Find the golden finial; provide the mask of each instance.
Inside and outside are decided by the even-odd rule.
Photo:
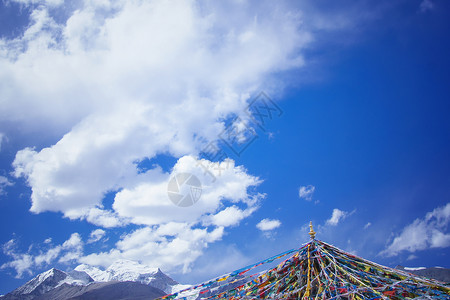
[[[309,228],[310,226],[310,230],[309,233],[310,237],[312,240],[315,239],[315,235],[316,233],[313,229],[312,221],[310,221]]]

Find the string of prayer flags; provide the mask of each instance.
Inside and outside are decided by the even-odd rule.
[[[324,242],[315,239],[315,233],[312,228],[311,241],[299,249],[289,251],[219,277],[215,279],[170,295],[167,295],[159,299],[183,299],[188,300],[225,299],[229,300],[248,299],[322,299],[350,299],[354,300],[373,299],[435,299],[450,300],[450,285],[438,281],[421,277],[399,270],[386,267],[353,255]],[[259,273],[250,275],[244,274],[257,267],[288,255],[293,255],[275,267]]]

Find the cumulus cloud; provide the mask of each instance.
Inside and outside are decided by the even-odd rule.
[[[436,208],[432,212],[428,212],[423,219],[418,218],[404,228],[400,234],[393,239],[393,240],[381,254],[387,256],[395,256],[404,251],[412,252],[433,248],[443,248],[450,247],[450,234],[448,231],[448,226],[450,222],[450,203],[447,203],[445,206]]]
[[[54,145],[41,149],[27,148],[18,152],[14,162],[15,176],[25,178],[32,189],[32,212],[61,211],[66,217],[94,220],[95,208],[102,209],[102,198],[107,191],[122,189],[133,189],[140,178],[135,162],[147,158],[151,158],[162,152],[178,157],[197,154],[206,141],[214,140],[224,127],[224,117],[243,113],[250,95],[267,82],[268,75],[272,72],[301,66],[303,62],[300,52],[310,41],[309,33],[301,28],[300,16],[282,9],[256,11],[243,4],[235,3],[228,8],[228,12],[237,11],[233,21],[223,14],[221,7],[195,2],[123,1],[107,2],[102,7],[87,0],[80,9],[71,13],[65,23],[56,23],[51,11],[41,4],[33,11],[30,25],[22,36],[12,40],[3,39],[0,45],[0,95],[4,102],[0,110],[3,120],[42,127],[50,121],[57,128],[67,128],[64,136]],[[104,223],[114,227],[122,222],[106,211],[107,218]],[[30,107],[25,112],[19,107]]]
[[[116,212],[109,210],[105,210],[97,207],[93,207],[88,210],[86,216],[82,218],[84,218],[89,222],[93,224],[107,228],[118,227],[123,226],[129,222],[125,219],[120,217]]]
[[[239,209],[239,208],[235,206],[231,206],[224,209],[219,212],[211,217],[211,223],[217,226],[221,226],[226,227],[235,225],[239,224],[240,221],[251,214],[255,209],[253,207],[245,210]]]
[[[281,226],[281,222],[279,220],[273,219],[266,219],[268,218],[261,220],[256,226],[259,230],[264,231],[270,231],[275,229]]]
[[[205,167],[215,173],[213,167],[214,163],[203,159],[197,159],[191,156],[182,156],[175,165],[171,174],[165,174],[160,168],[141,176],[141,180],[132,188],[124,189],[117,193],[113,205],[114,209],[120,217],[130,219],[133,224],[154,225],[171,222],[194,222],[201,221],[218,226],[229,226],[237,224],[241,219],[251,214],[257,206],[259,201],[264,195],[257,193],[250,193],[250,188],[258,186],[261,182],[259,178],[249,175],[242,166],[235,166],[234,161],[230,160],[222,162],[221,175],[217,174],[214,179],[206,172]],[[202,184],[202,192],[200,200],[194,205],[187,207],[180,207],[175,205],[169,200],[167,192],[169,179],[179,173],[189,173],[197,176]],[[239,203],[244,206],[244,210],[239,209],[236,205],[225,207],[224,200],[233,203]]]
[[[331,218],[326,221],[326,223],[327,225],[336,226],[340,221],[345,219],[349,214],[348,212],[340,210],[336,208],[333,210]]]
[[[105,230],[101,229],[94,229],[90,234],[89,238],[87,242],[89,245],[89,243],[93,243],[97,242],[103,238],[105,236],[106,232]]]
[[[299,197],[302,199],[309,201],[313,200],[312,199],[313,194],[315,190],[315,186],[311,185],[306,185],[308,186],[300,186],[299,191]]]
[[[111,262],[117,259],[139,260],[146,264],[160,267],[167,271],[172,271],[181,266],[182,272],[188,272],[196,259],[201,256],[205,248],[210,244],[221,239],[227,226],[236,226],[243,219],[249,216],[258,208],[260,200],[265,194],[250,192],[251,188],[260,184],[260,179],[247,174],[245,169],[241,166],[236,166],[232,160],[223,161],[220,175],[213,169],[212,162],[190,156],[182,156],[175,165],[170,174],[164,172],[159,168],[142,175],[141,179],[133,188],[121,190],[114,199],[113,208],[119,217],[134,223],[146,226],[126,235],[110,250],[105,252],[89,254],[81,258],[80,262],[97,266],[108,267]],[[198,177],[202,184],[202,192],[200,200],[190,207],[178,207],[169,200],[167,193],[169,178],[181,173],[189,173]],[[214,180],[204,169],[209,168],[214,176]]]
[[[12,258],[12,260],[0,266],[0,269],[12,268],[17,272],[16,278],[22,278],[25,273],[31,275],[32,275],[32,269],[47,266],[55,262],[64,263],[76,260],[83,255],[83,241],[78,233],[73,233],[68,240],[67,240],[62,244],[42,250],[37,254],[31,253],[31,247],[27,253],[20,253],[17,249],[17,240],[12,239],[3,245],[3,254]],[[46,239],[43,244],[50,244],[52,240]]]
[[[263,89],[269,93],[282,88],[271,75],[304,66],[303,50],[310,45],[313,38],[300,13],[289,9],[286,5],[267,1],[260,4],[237,1],[226,3],[202,1],[81,1],[73,11],[58,11],[67,9],[60,0],[16,0],[32,9],[29,25],[19,37],[0,39],[0,117],[5,124],[58,138],[57,142],[39,149],[31,147],[18,151],[13,164],[15,176],[25,178],[32,191],[30,212],[37,213],[48,211],[61,212],[66,218],[83,220],[107,228],[136,224],[144,227],[125,236],[110,251],[84,256],[83,262],[106,266],[114,258],[136,259],[170,269],[181,265],[186,272],[209,243],[220,240],[226,227],[236,225],[255,211],[263,194],[253,191],[262,181],[231,160],[216,162],[198,159],[197,155],[206,144],[217,139],[227,121],[237,116],[248,121],[245,110],[252,96]],[[201,200],[189,208],[178,208],[167,199],[167,181],[180,171],[195,174],[202,182]],[[136,162],[154,159],[159,153],[175,157],[177,161],[170,171],[163,171],[158,165],[142,173]],[[216,163],[225,167],[212,181],[204,166],[213,169]],[[105,207],[104,196],[112,191],[117,191],[112,207]],[[35,264],[35,257],[23,254],[24,265],[29,259]],[[74,253],[67,253],[60,260],[70,260]]]
[[[141,261],[148,265],[157,266],[168,272],[172,271],[178,267],[182,267],[183,274],[190,271],[190,267],[195,260],[202,255],[203,251],[208,244],[221,239],[224,232],[223,227],[217,227],[211,231],[206,228],[193,228],[186,224],[173,222],[156,227],[144,227],[124,236],[116,245],[116,247],[107,252],[94,253],[80,258],[79,261],[86,264],[97,266],[108,267],[115,259],[127,259]]]
[[[228,160],[221,162],[220,174],[213,167],[215,163],[190,156],[182,156],[175,165],[170,173],[166,173],[160,168],[141,174],[134,187],[122,190],[116,194],[113,204],[113,212],[108,212],[99,208],[90,209],[87,218],[92,217],[92,222],[97,224],[110,225],[130,223],[146,226],[126,235],[111,249],[105,252],[89,254],[78,259],[81,255],[75,252],[66,253],[59,261],[64,262],[74,259],[87,264],[98,266],[108,267],[111,262],[117,259],[139,260],[147,264],[157,266],[170,272],[180,266],[184,272],[188,272],[196,259],[202,255],[204,249],[210,244],[221,239],[226,227],[238,225],[240,221],[253,213],[259,206],[259,201],[266,195],[250,191],[262,182],[259,178],[249,175],[242,166],[235,166],[234,161]],[[202,183],[202,194],[200,200],[190,207],[179,207],[170,201],[167,192],[169,179],[177,174],[187,172],[199,177]],[[105,234],[104,229],[97,229],[92,232],[87,243],[93,243],[101,239]],[[60,254],[62,247],[57,247],[48,252],[48,257],[45,261],[52,261]],[[30,257],[32,262],[44,258],[36,258],[27,254],[20,257],[24,259]],[[102,220],[102,215],[106,212],[110,215],[107,222]],[[280,222],[271,220],[266,226],[274,226],[272,222]],[[209,169],[214,178],[209,173],[205,172],[205,168]],[[38,263],[36,263],[29,265],[28,270]],[[91,214],[95,209],[95,215]]]

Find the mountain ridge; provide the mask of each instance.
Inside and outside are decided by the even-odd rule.
[[[137,282],[155,287],[164,291],[167,293],[171,293],[182,288],[188,287],[188,285],[181,285],[177,282],[165,274],[158,268],[153,267],[133,261],[120,259],[113,262],[109,267],[104,270],[97,267],[84,264],[79,265],[74,269],[77,271],[85,272],[97,282],[122,281],[122,282],[127,281]]]
[[[28,282],[9,293],[0,297],[0,299],[33,299],[46,293],[64,284],[67,284],[73,286],[87,285],[94,281],[87,273],[78,271],[66,272],[53,268],[49,270],[39,274]]]
[[[126,260],[116,260],[108,268],[104,269],[97,267],[84,264],[79,265],[72,271],[66,272],[53,268],[39,274],[28,282],[9,293],[3,296],[0,296],[0,300],[29,300],[50,299],[54,300],[77,299],[119,299],[123,296],[120,291],[127,289],[132,297],[123,299],[151,299],[159,297],[166,294],[175,292],[190,286],[180,284],[165,274],[158,268],[148,266],[134,261]],[[102,292],[105,296],[103,298],[100,296]]]
[[[396,269],[402,270],[407,272],[410,273],[421,276],[434,279],[448,284],[450,283],[450,269],[448,269],[440,267],[417,267],[413,268],[409,267],[397,266]]]

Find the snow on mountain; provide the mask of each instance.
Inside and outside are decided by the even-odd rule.
[[[0,299],[11,300],[54,299],[49,297],[53,293],[57,300],[62,295],[73,293],[89,293],[98,288],[106,289],[104,293],[111,293],[116,287],[123,286],[132,287],[146,293],[155,293],[158,291],[168,293],[172,293],[190,287],[186,285],[179,284],[164,273],[158,268],[151,267],[134,261],[124,260],[118,260],[113,263],[105,270],[96,267],[83,264],[78,266],[72,272],[64,272],[54,268],[40,274],[22,286],[2,297]],[[133,286],[131,282],[137,283]],[[138,284],[144,285],[141,288]]]
[[[17,293],[24,294],[29,294],[39,289],[45,292],[49,290],[52,286],[55,287],[60,281],[64,280],[67,276],[65,273],[53,268],[49,270],[38,275],[24,285],[15,290]]]
[[[411,271],[425,270],[427,268],[423,267],[404,267],[404,270]]]
[[[72,285],[86,285],[94,281],[90,276],[83,272],[73,272],[67,273],[54,268],[49,270],[38,275],[34,278],[22,286],[11,292],[10,295],[17,296],[25,296],[23,295],[36,296],[41,295],[65,283]]]
[[[116,260],[106,271],[112,274],[112,278],[117,279],[121,279],[118,281],[136,281],[144,279],[149,280],[157,273],[160,272],[159,268],[154,268],[143,264],[139,264],[138,262],[126,260]],[[142,278],[141,279],[142,275],[148,275],[144,278],[146,279]],[[150,282],[144,282],[148,284]]]
[[[398,269],[406,271],[413,274],[422,276],[434,279],[442,282],[449,283],[450,283],[450,269],[448,269],[441,267],[431,267],[427,268],[423,267],[409,267],[397,266],[396,269]]]
[[[60,283],[60,285],[64,283],[66,283],[72,285],[86,285],[94,281],[86,272],[78,271],[74,270],[72,271],[67,273],[68,275],[68,277]]]
[[[175,293],[191,287],[192,287],[192,285],[184,284],[178,284],[173,286],[172,285],[172,289],[170,293]]]
[[[166,275],[158,268],[151,267],[134,261],[126,260],[117,260],[110,265],[106,270],[102,270],[96,267],[83,264],[76,267],[75,270],[85,272],[96,281],[100,282],[115,281],[131,281],[138,282],[155,287],[171,294],[173,289],[181,289],[185,287],[185,285],[180,285],[175,281]]]
[[[101,282],[106,282],[111,280],[111,275],[107,272],[100,269],[96,267],[84,264],[82,264],[77,266],[77,267],[73,270],[87,273],[94,281]]]
[[[159,269],[147,266],[134,261],[126,260],[117,260],[112,264],[104,271],[96,267],[83,264],[76,267],[75,270],[78,271],[84,271],[96,281],[100,282],[113,281],[138,281],[147,284],[151,281],[154,275],[160,271]]]

